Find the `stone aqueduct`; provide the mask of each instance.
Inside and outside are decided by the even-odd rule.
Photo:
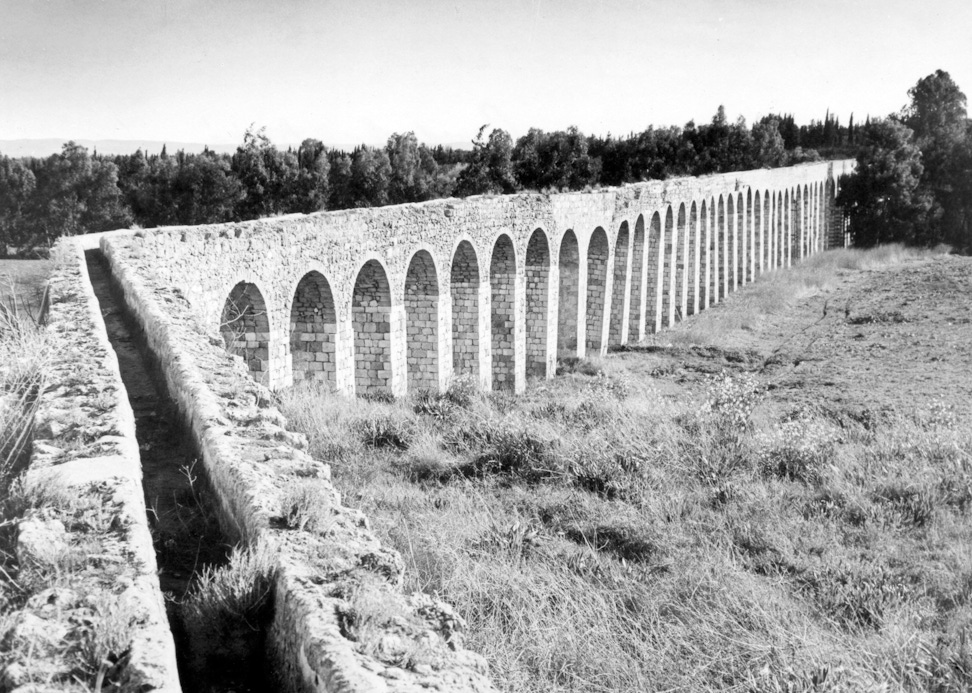
[[[330,466],[308,454],[306,437],[288,430],[268,391],[302,379],[324,380],[345,394],[389,390],[397,396],[421,388],[442,388],[454,374],[471,375],[485,388],[523,388],[529,377],[552,377],[558,357],[602,352],[614,345],[628,343],[723,300],[736,287],[830,245],[844,245],[843,217],[834,204],[839,178],[854,162],[844,161],[642,184],[582,193],[483,197],[211,226],[116,232],[60,241],[50,287],[48,330],[55,348],[50,367],[58,386],[40,392],[29,473],[112,503],[121,517],[109,548],[115,579],[105,580],[104,597],[125,603],[133,615],[127,689],[175,693],[181,689],[142,490],[143,466],[133,406],[88,273],[89,263],[105,260],[118,297],[118,309],[136,325],[213,493],[227,542],[270,547],[274,566],[273,608],[262,656],[284,691],[412,693],[428,689],[475,693],[494,691],[484,658],[461,647],[453,610],[428,595],[402,592],[403,561],[380,543],[359,511],[346,507],[330,481]],[[389,640],[449,652],[437,668],[412,668],[361,649],[342,629],[346,585],[378,576]],[[327,532],[296,531],[285,522],[294,489],[312,490],[329,521]],[[80,448],[74,427],[63,423],[70,412],[83,412],[92,430]],[[73,611],[56,612],[68,629]],[[226,341],[244,360],[227,355]],[[26,607],[42,613],[47,603]]]
[[[833,206],[839,178],[854,162],[841,161],[640,184],[590,192],[482,197],[302,216],[253,223],[166,230],[143,234],[144,251],[160,260],[156,272],[180,290],[210,325],[219,324],[228,345],[243,356],[257,380],[275,389],[302,379],[320,379],[347,394],[389,389],[396,397],[420,388],[442,389],[455,374],[474,377],[484,389],[524,389],[528,376],[552,377],[558,357],[604,353],[608,347],[629,343],[721,301],[736,287],[824,248],[844,243],[843,222]]]

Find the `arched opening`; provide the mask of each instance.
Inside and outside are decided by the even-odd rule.
[[[664,238],[664,247],[662,293],[662,313],[664,326],[671,326],[674,321],[676,298],[675,280],[676,260],[675,255],[678,243],[678,239],[675,234],[674,212],[669,205],[665,215]]]
[[[735,219],[736,226],[734,236],[736,243],[735,247],[734,290],[746,282],[747,262],[747,226],[745,198],[741,192],[734,196],[736,214]]]
[[[508,236],[502,235],[495,243],[491,257],[490,270],[491,310],[492,384],[494,390],[515,388],[515,347],[514,343],[515,325],[515,280],[516,276],[515,253],[512,241]]]
[[[782,267],[789,267],[792,259],[793,227],[792,191],[788,188],[784,194],[784,207],[783,222],[784,226],[782,256]]]
[[[266,304],[261,292],[255,284],[240,281],[232,289],[224,304],[220,319],[219,329],[227,349],[232,354],[241,356],[255,380],[265,385],[269,383],[270,361],[270,327]]]
[[[804,185],[802,193],[804,227],[802,236],[803,254],[805,256],[809,255],[811,251],[811,247],[813,231],[812,204],[808,186]]]
[[[296,287],[290,313],[290,345],[294,383],[305,379],[335,382],[335,351],[336,317],[335,306],[330,286],[326,278],[318,272],[312,270],[302,278]]]
[[[735,291],[738,285],[739,257],[739,228],[736,210],[735,195],[731,194],[727,197],[726,213],[727,221],[727,247],[725,271],[726,275],[726,295],[731,291]]]
[[[719,203],[716,208],[715,231],[713,239],[715,243],[715,250],[712,255],[712,292],[713,304],[725,300],[729,284],[729,274],[726,270],[729,260],[729,255],[726,251],[726,245],[729,239],[726,227],[726,200],[719,194]]]
[[[699,238],[700,249],[699,258],[699,309],[704,310],[709,307],[711,300],[711,227],[710,217],[712,206],[707,199],[701,202]]]
[[[586,345],[588,352],[599,352],[602,345],[602,335],[606,294],[606,283],[609,247],[606,233],[601,227],[597,227],[591,237],[587,253],[587,288]]]
[[[751,256],[752,262],[751,277],[756,278],[763,270],[763,251],[764,247],[762,224],[762,205],[760,192],[758,190],[752,199],[751,215],[753,222],[753,250]]]
[[[433,260],[428,251],[421,250],[412,257],[406,276],[404,293],[407,375],[407,390],[412,391],[423,389],[438,390],[438,343],[439,339],[438,308],[439,293],[437,275]]]
[[[480,273],[475,251],[471,243],[463,240],[456,249],[452,262],[451,275],[453,369],[454,375],[470,375],[476,378],[479,373],[480,327],[479,310]]]
[[[639,215],[636,222],[636,226],[632,246],[632,251],[628,337],[628,343],[637,342],[642,336],[640,331],[643,311],[643,285],[645,238],[644,215]]]
[[[745,231],[744,235],[746,246],[744,253],[745,267],[744,275],[747,282],[751,282],[756,276],[756,267],[755,263],[756,255],[755,249],[756,241],[755,211],[753,205],[753,195],[751,189],[747,189],[745,198],[744,215]]]
[[[687,243],[686,248],[687,304],[686,315],[695,315],[699,309],[699,280],[700,250],[699,245],[700,229],[697,203],[693,201],[690,206],[688,224]]]
[[[663,304],[664,259],[665,253],[664,240],[660,214],[656,211],[652,216],[649,228],[648,240],[649,244],[647,262],[648,262],[647,281],[646,315],[651,332],[657,332],[661,328]]]
[[[362,267],[357,276],[352,297],[352,324],[354,336],[355,387],[358,395],[380,392],[390,392],[392,383],[390,333],[391,296],[389,284],[385,270],[377,260],[370,260]]]
[[[627,220],[620,225],[615,246],[615,255],[613,273],[613,280],[610,323],[609,328],[609,345],[618,345],[622,343],[627,273],[627,269],[630,235]]]
[[[761,264],[760,266],[761,272],[770,268],[770,258],[771,244],[770,240],[771,200],[769,192],[765,191],[762,198],[761,211]]]
[[[777,193],[776,217],[777,221],[776,240],[776,268],[785,267],[786,226],[785,203],[785,198],[784,193]]]
[[[687,314],[688,301],[687,297],[688,233],[685,204],[680,202],[676,218],[677,224],[677,233],[675,239],[674,267],[673,276],[675,281],[674,304],[674,313],[671,317],[671,324],[684,319]]]
[[[532,234],[527,247],[526,260],[526,373],[530,375],[542,377],[546,375],[547,353],[548,309],[550,263],[550,256],[548,240],[543,230],[538,228]]]
[[[558,260],[559,264],[558,313],[558,336],[557,349],[558,357],[576,356],[577,350],[579,282],[579,249],[576,236],[572,230],[567,230],[561,242]]]

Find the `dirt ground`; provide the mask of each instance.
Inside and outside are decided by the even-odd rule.
[[[757,290],[758,285],[740,289],[725,302],[654,337],[649,346],[618,354],[630,371],[651,373],[659,390],[670,396],[684,396],[685,389],[701,392],[706,376],[724,371],[753,373],[767,389],[767,406],[781,414],[810,406],[865,421],[895,411],[906,412],[941,405],[950,406],[960,422],[972,412],[972,257],[934,256],[870,270],[836,270],[836,278],[823,292],[799,301],[790,310],[765,316],[753,326],[709,335],[705,346],[684,343],[689,331],[705,333],[706,320],[716,322],[721,311],[731,311],[746,291]]]

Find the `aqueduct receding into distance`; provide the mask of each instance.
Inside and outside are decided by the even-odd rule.
[[[211,325],[219,324],[229,347],[243,356],[257,380],[275,389],[306,379],[324,380],[346,394],[390,390],[396,397],[420,388],[443,389],[454,374],[474,377],[484,389],[524,389],[528,376],[552,377],[557,357],[604,353],[608,347],[632,342],[721,301],[741,284],[844,240],[842,221],[833,213],[838,177],[853,163],[841,161],[640,184],[591,192],[483,197],[314,215],[255,223],[154,231],[143,237],[144,250],[162,260],[157,271],[181,290]]]

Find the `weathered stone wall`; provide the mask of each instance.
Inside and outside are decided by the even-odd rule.
[[[482,658],[461,648],[461,621],[449,607],[423,595],[405,596],[401,591],[402,559],[379,544],[360,513],[342,506],[340,496],[329,482],[329,467],[305,454],[305,437],[286,431],[283,416],[271,406],[271,392],[255,381],[243,360],[228,353],[214,323],[202,321],[182,291],[166,283],[155,270],[157,260],[142,252],[139,236],[107,240],[101,245],[128,306],[143,328],[147,342],[161,365],[169,392],[189,424],[228,529],[252,546],[267,545],[275,560],[274,620],[268,637],[269,663],[283,690],[337,693],[406,692],[433,690],[480,692],[492,691]],[[364,582],[377,583],[395,612],[373,655],[364,651],[341,632],[341,611],[346,610],[348,590]],[[324,533],[287,528],[285,500],[295,487],[312,489],[329,522]],[[434,664],[407,668],[401,664],[419,645],[436,653]]]
[[[75,522],[70,507],[64,509],[59,501],[32,509],[18,525],[17,557],[23,569],[34,563],[36,568],[58,574],[59,560],[71,560],[73,571],[60,576],[53,586],[31,597],[5,636],[8,651],[16,651],[19,638],[26,638],[31,652],[27,661],[11,660],[0,674],[0,687],[16,688],[29,682],[45,681],[56,687],[72,680],[78,664],[75,652],[64,643],[77,643],[113,627],[102,622],[112,618],[126,630],[130,644],[129,663],[109,678],[121,682],[123,690],[174,692],[180,691],[174,647],[157,576],[157,566],[143,497],[141,468],[133,414],[89,277],[81,244],[75,239],[63,239],[54,250],[55,265],[49,283],[49,305],[46,328],[52,354],[36,413],[32,456],[26,474],[26,484],[46,487],[48,495],[65,497],[68,506],[96,508],[95,515],[105,519],[103,528]]]
[[[242,281],[257,287],[266,305],[267,330],[249,333],[257,337],[251,368],[258,380],[276,389],[308,376],[308,347],[298,350],[295,344],[312,341],[307,329],[295,340],[293,313],[299,284],[309,272],[319,272],[331,289],[334,314],[328,345],[318,370],[346,393],[387,389],[399,395],[418,387],[442,387],[455,372],[473,373],[485,387],[523,389],[527,376],[551,377],[556,355],[601,353],[611,344],[625,343],[705,308],[764,271],[789,264],[834,242],[825,230],[832,213],[836,174],[850,170],[852,162],[825,163],[647,183],[591,192],[548,195],[529,194],[449,200],[374,209],[333,212],[248,223],[158,230],[137,239],[138,252],[157,259],[159,279],[182,290],[196,313],[208,324],[218,324],[231,289]],[[409,267],[418,253],[432,262],[422,281],[435,281],[437,290],[406,288]],[[528,254],[528,244],[537,232],[542,237]],[[768,198],[776,210],[763,210]]]

